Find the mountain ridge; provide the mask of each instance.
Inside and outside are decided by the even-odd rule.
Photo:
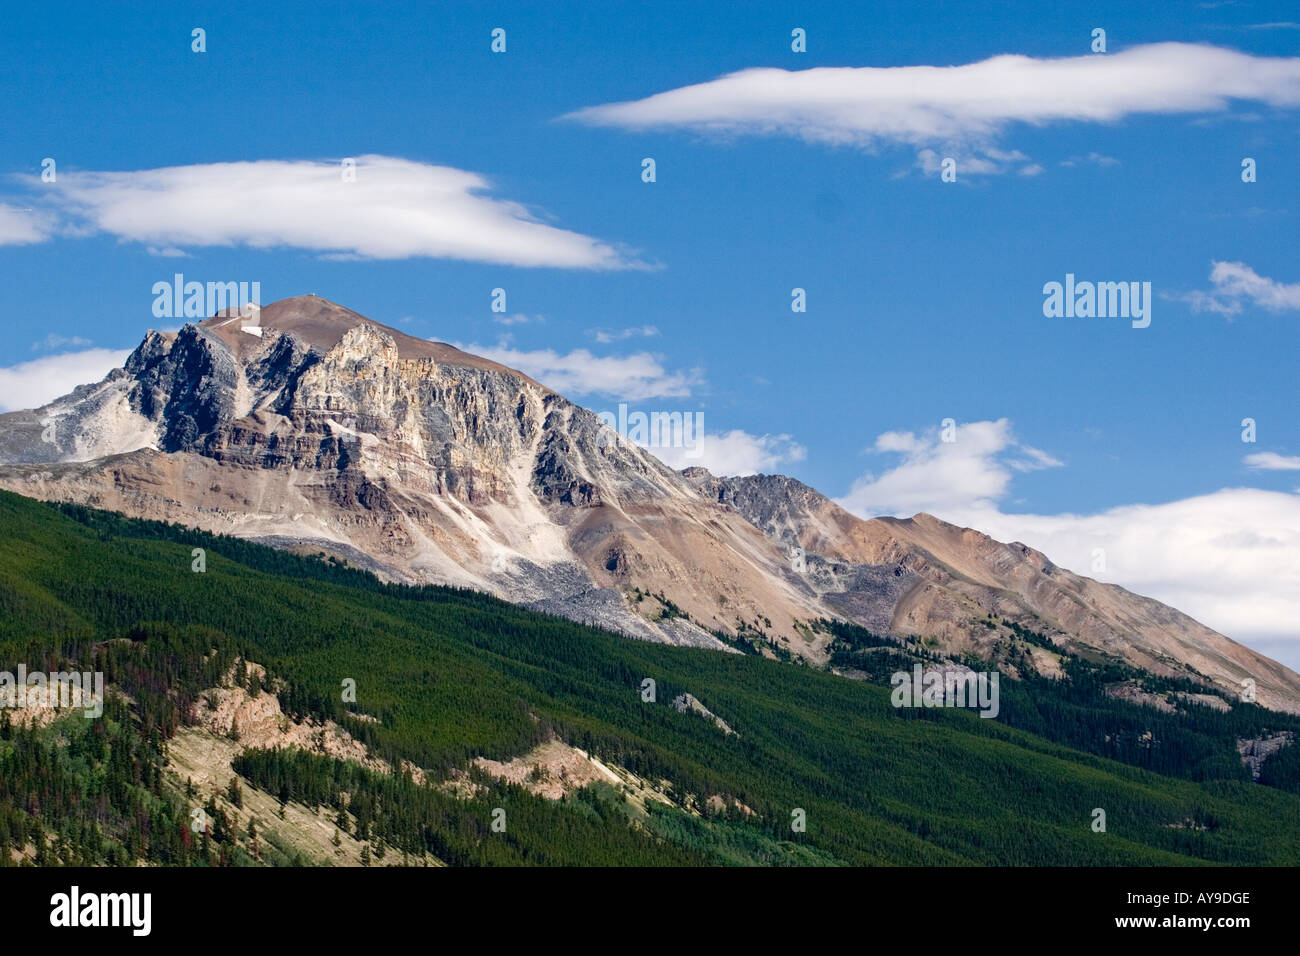
[[[267,304],[258,314],[262,335],[243,334],[238,316],[216,316],[172,333],[149,332],[122,368],[37,410],[0,415],[0,486],[35,497],[74,502],[340,556],[396,581],[466,586],[643,639],[727,650],[743,643],[825,667],[832,638],[816,622],[835,618],[932,643],[940,654],[999,662],[1021,627],[1045,634],[1058,648],[1035,646],[1028,666],[1051,676],[1064,652],[1109,656],[1161,676],[1194,676],[1234,695],[1245,678],[1254,679],[1264,705],[1300,713],[1300,676],[1159,602],[1067,572],[1028,546],[1004,543],[931,517],[858,519],[806,484],[782,476],[716,477],[697,467],[677,473],[645,450],[621,441],[597,416],[514,370],[445,345],[413,338],[314,295]]]

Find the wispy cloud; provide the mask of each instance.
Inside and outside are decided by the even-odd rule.
[[[355,158],[355,181],[345,181],[340,161],[276,160],[207,164],[124,172],[60,171],[57,183],[41,184],[40,196],[62,216],[61,231],[79,234],[104,233],[145,245],[154,255],[184,255],[187,248],[243,245],[254,248],[298,248],[340,258],[381,259],[442,258],[518,266],[603,270],[640,267],[634,257],[610,243],[544,223],[523,204],[490,196],[491,183],[481,174],[392,157],[369,155]],[[0,235],[22,235],[22,221],[0,210]]]
[[[565,117],[591,125],[643,130],[681,128],[707,134],[793,136],[809,142],[875,149],[885,144],[903,144],[926,149],[965,147],[971,161],[982,158],[998,168],[996,142],[1015,123],[1042,125],[1065,122],[1110,123],[1141,114],[1200,114],[1226,111],[1234,99],[1285,108],[1300,106],[1300,58],[1259,57],[1211,45],[1160,42],[1109,54],[1050,59],[1007,54],[960,66],[822,67],[797,71],[769,68],[746,69],[707,82],[666,91],[639,100],[586,107]]]
[[[607,344],[632,338],[644,338],[657,337],[660,333],[657,327],[650,325],[627,328],[617,330],[605,329],[592,329],[586,331],[598,343]]]
[[[31,351],[52,351],[56,349],[70,347],[82,348],[92,346],[92,340],[77,336],[66,336],[51,332],[43,339],[32,343]]]
[[[1176,297],[1189,303],[1193,311],[1208,311],[1231,316],[1241,313],[1245,305],[1249,304],[1275,312],[1300,310],[1300,283],[1283,283],[1261,276],[1243,262],[1212,261],[1210,277],[1213,290],[1198,290]]]
[[[1274,452],[1261,452],[1245,456],[1243,462],[1249,467],[1256,470],[1283,471],[1300,471],[1300,456],[1284,456]]]
[[[1111,167],[1120,165],[1120,161],[1116,158],[1098,153],[1094,151],[1082,156],[1073,156],[1060,162],[1060,166],[1071,167],[1086,164],[1090,164],[1105,167]]]
[[[949,150],[957,154],[951,157],[942,156],[933,149],[926,148],[918,152],[915,166],[928,176],[941,172],[943,160],[950,157],[954,160],[960,177],[1004,174],[1014,168],[1020,175],[1033,176],[1045,171],[1041,165],[1028,163],[1029,157],[1017,150],[1007,151],[987,148],[974,152],[963,146],[959,149]]]

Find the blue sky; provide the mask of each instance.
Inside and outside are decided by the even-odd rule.
[[[1300,424],[1294,410],[1300,271],[1297,249],[1300,14],[1293,3],[997,4],[624,4],[212,4],[32,6],[6,11],[0,151],[0,257],[12,318],[0,328],[0,399],[10,408],[104,358],[94,349],[129,350],[154,326],[152,285],[182,271],[190,280],[260,280],[264,302],[311,291],[413,334],[470,346],[521,367],[591,408],[703,411],[715,469],[792,473],[863,514],[927,511],[1041,547],[1067,567],[1159,597],[1294,664],[1300,659]],[[448,248],[430,256],[417,238],[390,249],[375,218],[316,222],[317,201],[238,209],[208,177],[213,164],[287,161],[277,190],[349,156],[394,158],[404,189],[438,166],[481,176],[485,215],[542,225],[518,241],[544,259],[560,246],[585,263],[522,265]],[[908,73],[887,124],[879,101],[853,99],[900,74],[864,75],[840,112],[766,104],[804,87],[746,85],[757,112],[741,112],[723,87],[684,91],[673,101],[571,117],[575,111],[644,99],[754,68],[963,66],[1006,53],[1032,58],[1021,75],[974,73],[928,100]],[[1154,294],[1151,327],[1135,330],[1126,319],[1045,318],[1042,287],[1069,274],[1097,281],[1150,281]],[[157,186],[141,174],[178,166],[183,198],[141,226],[130,198]],[[1095,57],[1028,123],[1055,60]],[[1161,43],[1197,44],[1166,68],[1144,50]],[[262,213],[296,220],[247,230],[237,220]],[[958,182],[941,183],[933,159],[955,156]],[[58,183],[38,182],[43,157],[57,160]],[[492,289],[507,289],[507,315],[490,312]],[[1138,81],[1110,77],[1128,62],[1147,69]],[[960,424],[952,447],[938,440],[943,418]],[[791,288],[807,290],[807,313],[791,312]],[[792,28],[807,30],[807,53],[791,52]],[[1241,182],[1242,158],[1256,159],[1257,182]],[[1107,53],[1090,53],[1095,27],[1106,29]],[[1240,441],[1244,417],[1257,421],[1257,443]],[[494,27],[506,29],[506,53],[489,50]],[[642,158],[655,158],[657,182],[641,181]],[[192,28],[206,30],[206,53],[191,51]],[[1230,50],[1254,59],[1214,60]]]

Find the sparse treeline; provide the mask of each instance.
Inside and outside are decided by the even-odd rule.
[[[81,667],[101,671],[111,691],[100,717],[88,720],[83,710],[74,710],[47,727],[18,726],[0,709],[0,866],[14,862],[16,857],[40,864],[127,865],[138,859],[160,864],[225,865],[248,860],[231,833],[222,833],[219,814],[215,831],[199,834],[193,830],[189,804],[165,780],[165,743],[188,718],[199,689],[219,684],[232,669],[240,651],[232,640],[210,628],[152,623],[133,627],[122,639],[87,643],[74,661]],[[57,654],[35,659],[44,666],[73,664]]]
[[[465,799],[414,783],[407,774],[378,774],[352,763],[294,750],[251,750],[238,757],[233,767],[253,786],[315,809],[322,806],[341,812],[335,820],[358,840],[391,846],[412,856],[431,854],[450,865],[622,865],[671,866],[708,864],[709,856],[660,841],[647,832],[630,827],[626,818],[608,819],[535,797],[518,787],[503,787],[481,776],[477,783],[481,793]]]
[[[219,865],[243,861],[244,854],[227,841],[194,835],[189,814],[179,794],[165,785],[161,733],[136,726],[134,715],[121,699],[110,699],[102,717],[90,721],[74,714],[47,728],[33,729],[0,722],[0,866],[25,861],[40,865],[131,865],[138,860],[167,865]]]

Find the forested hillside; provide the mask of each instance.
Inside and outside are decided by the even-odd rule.
[[[1149,770],[1108,759],[1083,728],[1098,701],[1086,688],[1048,708],[1045,687],[1004,687],[1006,720],[950,709],[894,709],[888,687],[756,657],[635,642],[460,590],[390,586],[353,569],[230,539],[74,507],[56,508],[0,493],[0,670],[101,670],[118,695],[95,720],[74,711],[39,729],[17,727],[0,715],[0,860],[48,863],[283,864],[315,862],[225,821],[249,794],[262,791],[281,803],[334,810],[347,836],[365,842],[365,862],[400,862],[398,855],[456,864],[1144,864],[1211,863],[1294,865],[1300,861],[1300,796],[1277,788],[1294,785],[1293,747],[1265,765],[1277,787],[1262,785],[1222,754],[1221,742],[1239,729],[1290,727],[1259,708],[1243,708],[1232,726],[1203,723],[1177,745],[1189,756]],[[201,696],[240,660],[262,664],[287,716],[335,720],[390,766],[416,765],[428,782],[311,753],[245,748],[232,764],[242,780],[222,799],[189,792],[171,768],[170,742],[194,722]],[[614,786],[594,783],[553,801],[475,770],[474,757],[507,760],[555,738],[664,788],[667,801],[641,807]],[[670,703],[690,693],[736,732]],[[839,653],[863,659],[868,639],[845,632]],[[216,822],[199,837],[187,826],[197,806]],[[1128,705],[1111,713],[1126,728],[1140,723],[1140,712]],[[1097,808],[1105,810],[1106,831],[1092,829]],[[240,667],[249,694],[264,690]],[[655,681],[654,701],[644,700],[645,680]],[[355,703],[340,691],[355,680]]]

